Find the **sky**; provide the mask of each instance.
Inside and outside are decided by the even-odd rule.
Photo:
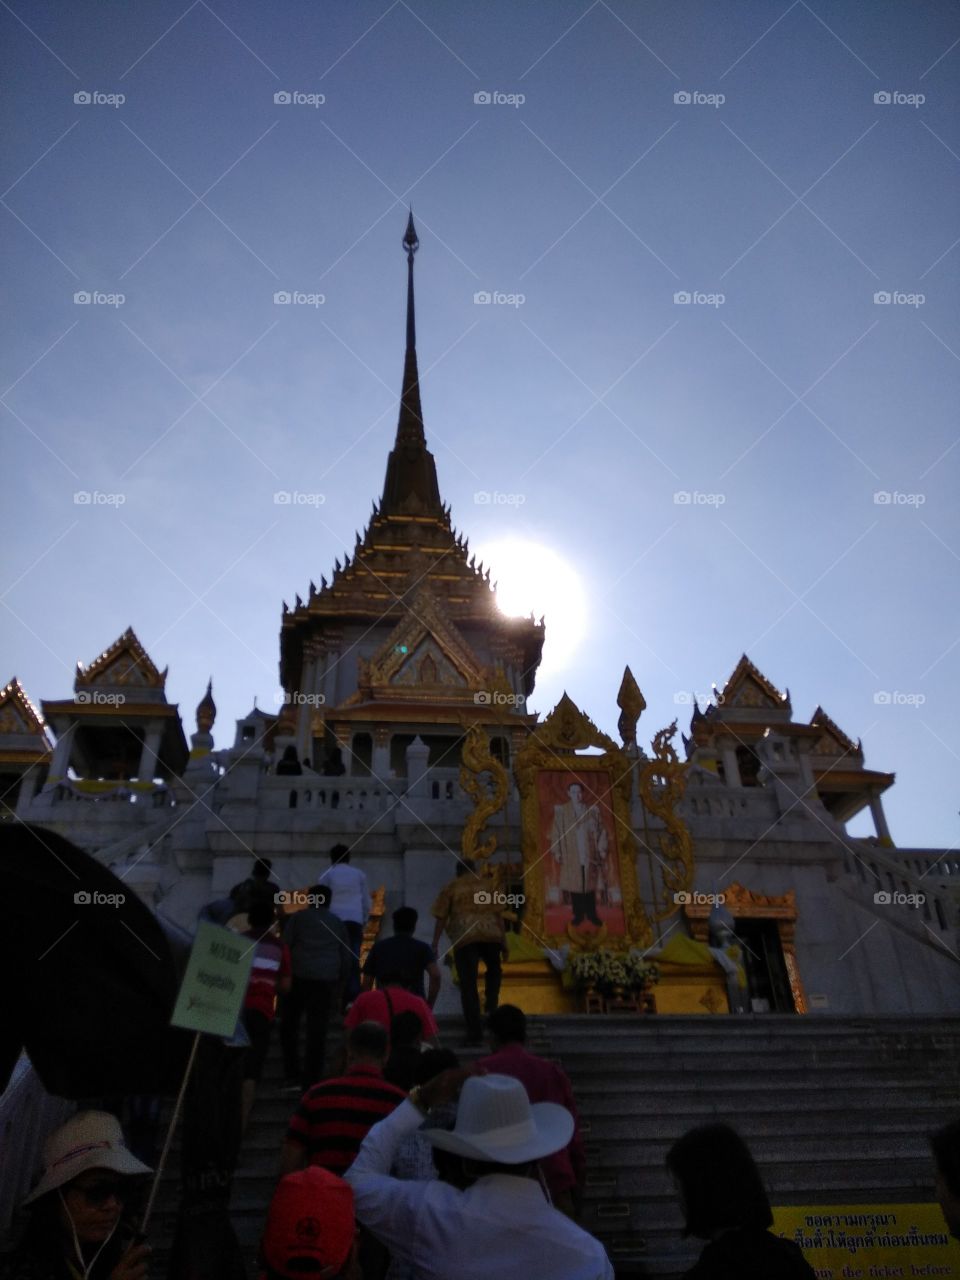
[[[629,663],[646,697],[641,742],[723,684],[744,650],[807,721],[818,704],[865,749],[866,766],[898,774],[884,804],[896,844],[951,847],[958,842],[957,736],[960,336],[957,319],[960,14],[951,2],[742,0],[442,3],[438,0],[99,3],[12,0],[0,6],[4,67],[3,218],[6,249],[0,412],[3,433],[2,680],[18,675],[34,702],[71,696],[73,675],[131,625],[161,669],[187,730],[212,672],[220,747],[252,704],[275,706],[281,609],[352,547],[382,486],[400,390],[406,269],[401,243],[409,204],[417,221],[417,328],[425,422],[444,497],[474,549],[493,549],[492,577],[511,572],[552,592],[542,676],[529,709],[547,713],[564,690],[604,729],[615,734],[619,680]]]

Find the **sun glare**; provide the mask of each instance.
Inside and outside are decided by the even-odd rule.
[[[509,616],[527,616],[532,612],[537,619],[544,617],[546,628],[543,669],[561,669],[568,664],[582,641],[586,628],[586,597],[580,577],[572,565],[547,546],[517,538],[509,538],[486,544],[478,552],[478,556],[491,571],[491,580],[497,582],[497,603],[502,612]]]

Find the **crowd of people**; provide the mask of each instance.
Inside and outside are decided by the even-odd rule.
[[[394,934],[375,943],[360,971],[360,926],[370,903],[365,879],[341,845],[307,897],[308,905],[277,924],[284,896],[266,863],[201,914],[249,936],[255,950],[245,1004],[240,1133],[247,1122],[278,1010],[287,1089],[298,1094],[280,1147],[276,1190],[264,1208],[265,1222],[259,1252],[259,1280],[290,1280],[309,1275],[332,1280],[613,1280],[615,1270],[601,1243],[580,1224],[587,1170],[583,1136],[570,1080],[558,1065],[530,1051],[524,1011],[498,1001],[503,934],[491,924],[497,913],[476,912],[461,875],[444,888],[433,909],[437,930],[433,947],[415,938],[417,911],[401,906],[393,915]],[[137,1223],[152,1168],[127,1148],[119,1120],[105,1111],[81,1110],[47,1139],[37,1183],[25,1203],[30,1215],[20,1244],[0,1265],[0,1280],[147,1280],[151,1250]],[[733,1127],[718,1122],[692,1129],[672,1145],[666,1158],[684,1220],[684,1233],[705,1243],[687,1280],[806,1280],[816,1274],[796,1244],[775,1234],[769,1198],[749,1149]],[[467,1046],[488,1038],[489,1053],[466,1063],[442,1046],[432,1010],[442,984],[436,945],[447,931],[460,981]],[[950,1233],[960,1240],[960,1119],[931,1136],[937,1195]],[[327,1029],[343,1013],[343,1060],[327,1071]],[[169,1278],[241,1274],[198,1270],[173,1261]],[[480,959],[486,964],[485,1021],[481,1017],[476,973]],[[305,1020],[305,1054],[298,1054]]]

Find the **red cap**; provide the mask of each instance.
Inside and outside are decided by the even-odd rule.
[[[345,1181],[328,1171],[315,1165],[281,1178],[272,1200],[261,1244],[262,1263],[273,1273],[296,1280],[302,1280],[306,1274],[320,1279],[337,1276],[345,1264],[355,1238],[355,1225],[353,1191]],[[307,1268],[304,1263],[315,1264]]]

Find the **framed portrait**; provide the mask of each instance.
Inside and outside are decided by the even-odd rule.
[[[651,924],[638,894],[636,866],[637,846],[630,819],[632,782],[630,758],[565,696],[527,741],[515,760],[514,771],[521,799],[521,838],[525,903],[522,923],[541,944],[553,947],[567,943],[577,948],[592,948],[600,942],[618,949],[649,945],[652,940]],[[585,754],[588,747],[600,748],[600,753]]]
[[[557,937],[587,925],[604,926],[608,935],[622,937],[627,933],[624,912],[619,838],[614,814],[613,780],[609,769],[541,769],[536,778],[538,808],[537,853],[542,863],[544,890],[544,934]]]

